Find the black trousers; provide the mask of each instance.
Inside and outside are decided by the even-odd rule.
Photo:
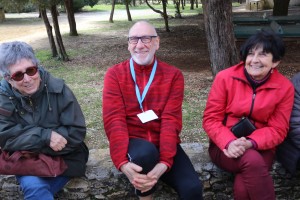
[[[174,158],[174,162],[172,168],[161,176],[161,180],[174,189],[178,194],[180,199],[189,200],[202,200],[202,184],[190,160],[180,145],[177,145],[177,152]],[[159,161],[159,151],[154,144],[146,140],[134,138],[129,140],[128,157],[129,161],[134,163],[142,167],[143,169],[142,173],[145,174],[152,170]],[[155,187],[148,192],[142,193],[138,190],[135,191],[138,196],[147,196],[151,194],[155,191]]]

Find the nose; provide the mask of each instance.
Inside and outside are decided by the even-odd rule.
[[[139,39],[136,45],[138,47],[139,46],[140,47],[144,47],[144,43],[140,40],[142,39]]]
[[[254,54],[252,57],[252,60],[250,61],[255,62],[259,61],[259,59],[258,54]]]
[[[23,81],[26,82],[30,80],[32,78],[30,76],[25,73],[24,76]]]

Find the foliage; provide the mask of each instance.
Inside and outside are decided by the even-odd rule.
[[[62,0],[28,0],[33,3],[39,7],[44,8],[48,8],[52,6],[53,5],[59,5],[57,4],[61,3]]]
[[[33,12],[38,10],[36,9],[38,9],[36,5],[30,2],[26,4],[23,8],[21,12],[23,12],[27,13],[28,12]]]
[[[30,1],[28,0],[0,0],[0,7],[3,7],[6,11],[15,12],[21,12],[26,4]]]
[[[84,0],[86,6],[87,5],[88,5],[93,8],[93,6],[94,6],[100,1],[98,0]]]
[[[85,0],[73,0],[73,4],[74,12],[78,12],[79,11],[86,5]]]

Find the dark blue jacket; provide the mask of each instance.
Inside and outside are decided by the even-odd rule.
[[[292,112],[290,120],[290,127],[288,135],[284,142],[278,147],[277,152],[277,157],[278,161],[282,163],[282,164],[290,173],[294,174],[299,166],[300,162],[300,73],[297,73],[292,79],[293,84],[295,89],[294,103]]]
[[[42,68],[38,67],[41,79],[40,87],[36,93],[31,96],[24,96],[12,88],[10,84],[4,79],[0,83],[0,147],[4,150],[11,152],[19,150],[25,150],[43,153],[52,156],[62,156],[69,167],[63,175],[70,176],[81,176],[85,175],[86,165],[88,158],[88,150],[84,142],[86,130],[85,120],[79,104],[74,95],[62,79],[55,78]],[[53,151],[50,147],[50,138],[52,130],[62,135],[68,142],[65,148],[61,151]]]

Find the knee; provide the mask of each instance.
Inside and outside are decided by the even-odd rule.
[[[250,149],[245,152],[245,153],[241,158],[242,163],[241,161],[242,168],[246,168],[250,170],[254,170],[254,171],[263,169],[264,168],[268,169],[267,165],[264,160],[262,156],[259,152],[255,150]]]
[[[24,195],[25,198],[26,196],[26,199],[38,199],[41,197],[40,195],[42,191],[49,191],[50,189],[49,185],[48,184],[44,184],[42,180],[38,177],[32,176],[25,176],[17,179],[20,184],[21,189]]]
[[[49,186],[47,184],[43,184],[42,182],[38,180],[33,180],[32,178],[29,180],[24,180],[20,181],[20,184],[23,191],[38,191],[44,189],[49,189]]]
[[[155,146],[155,145],[148,141],[141,139],[130,139],[128,151],[128,157],[130,161],[142,167],[143,169],[142,173],[147,173],[152,170],[154,166],[158,163],[159,159],[159,154],[158,150]]]

